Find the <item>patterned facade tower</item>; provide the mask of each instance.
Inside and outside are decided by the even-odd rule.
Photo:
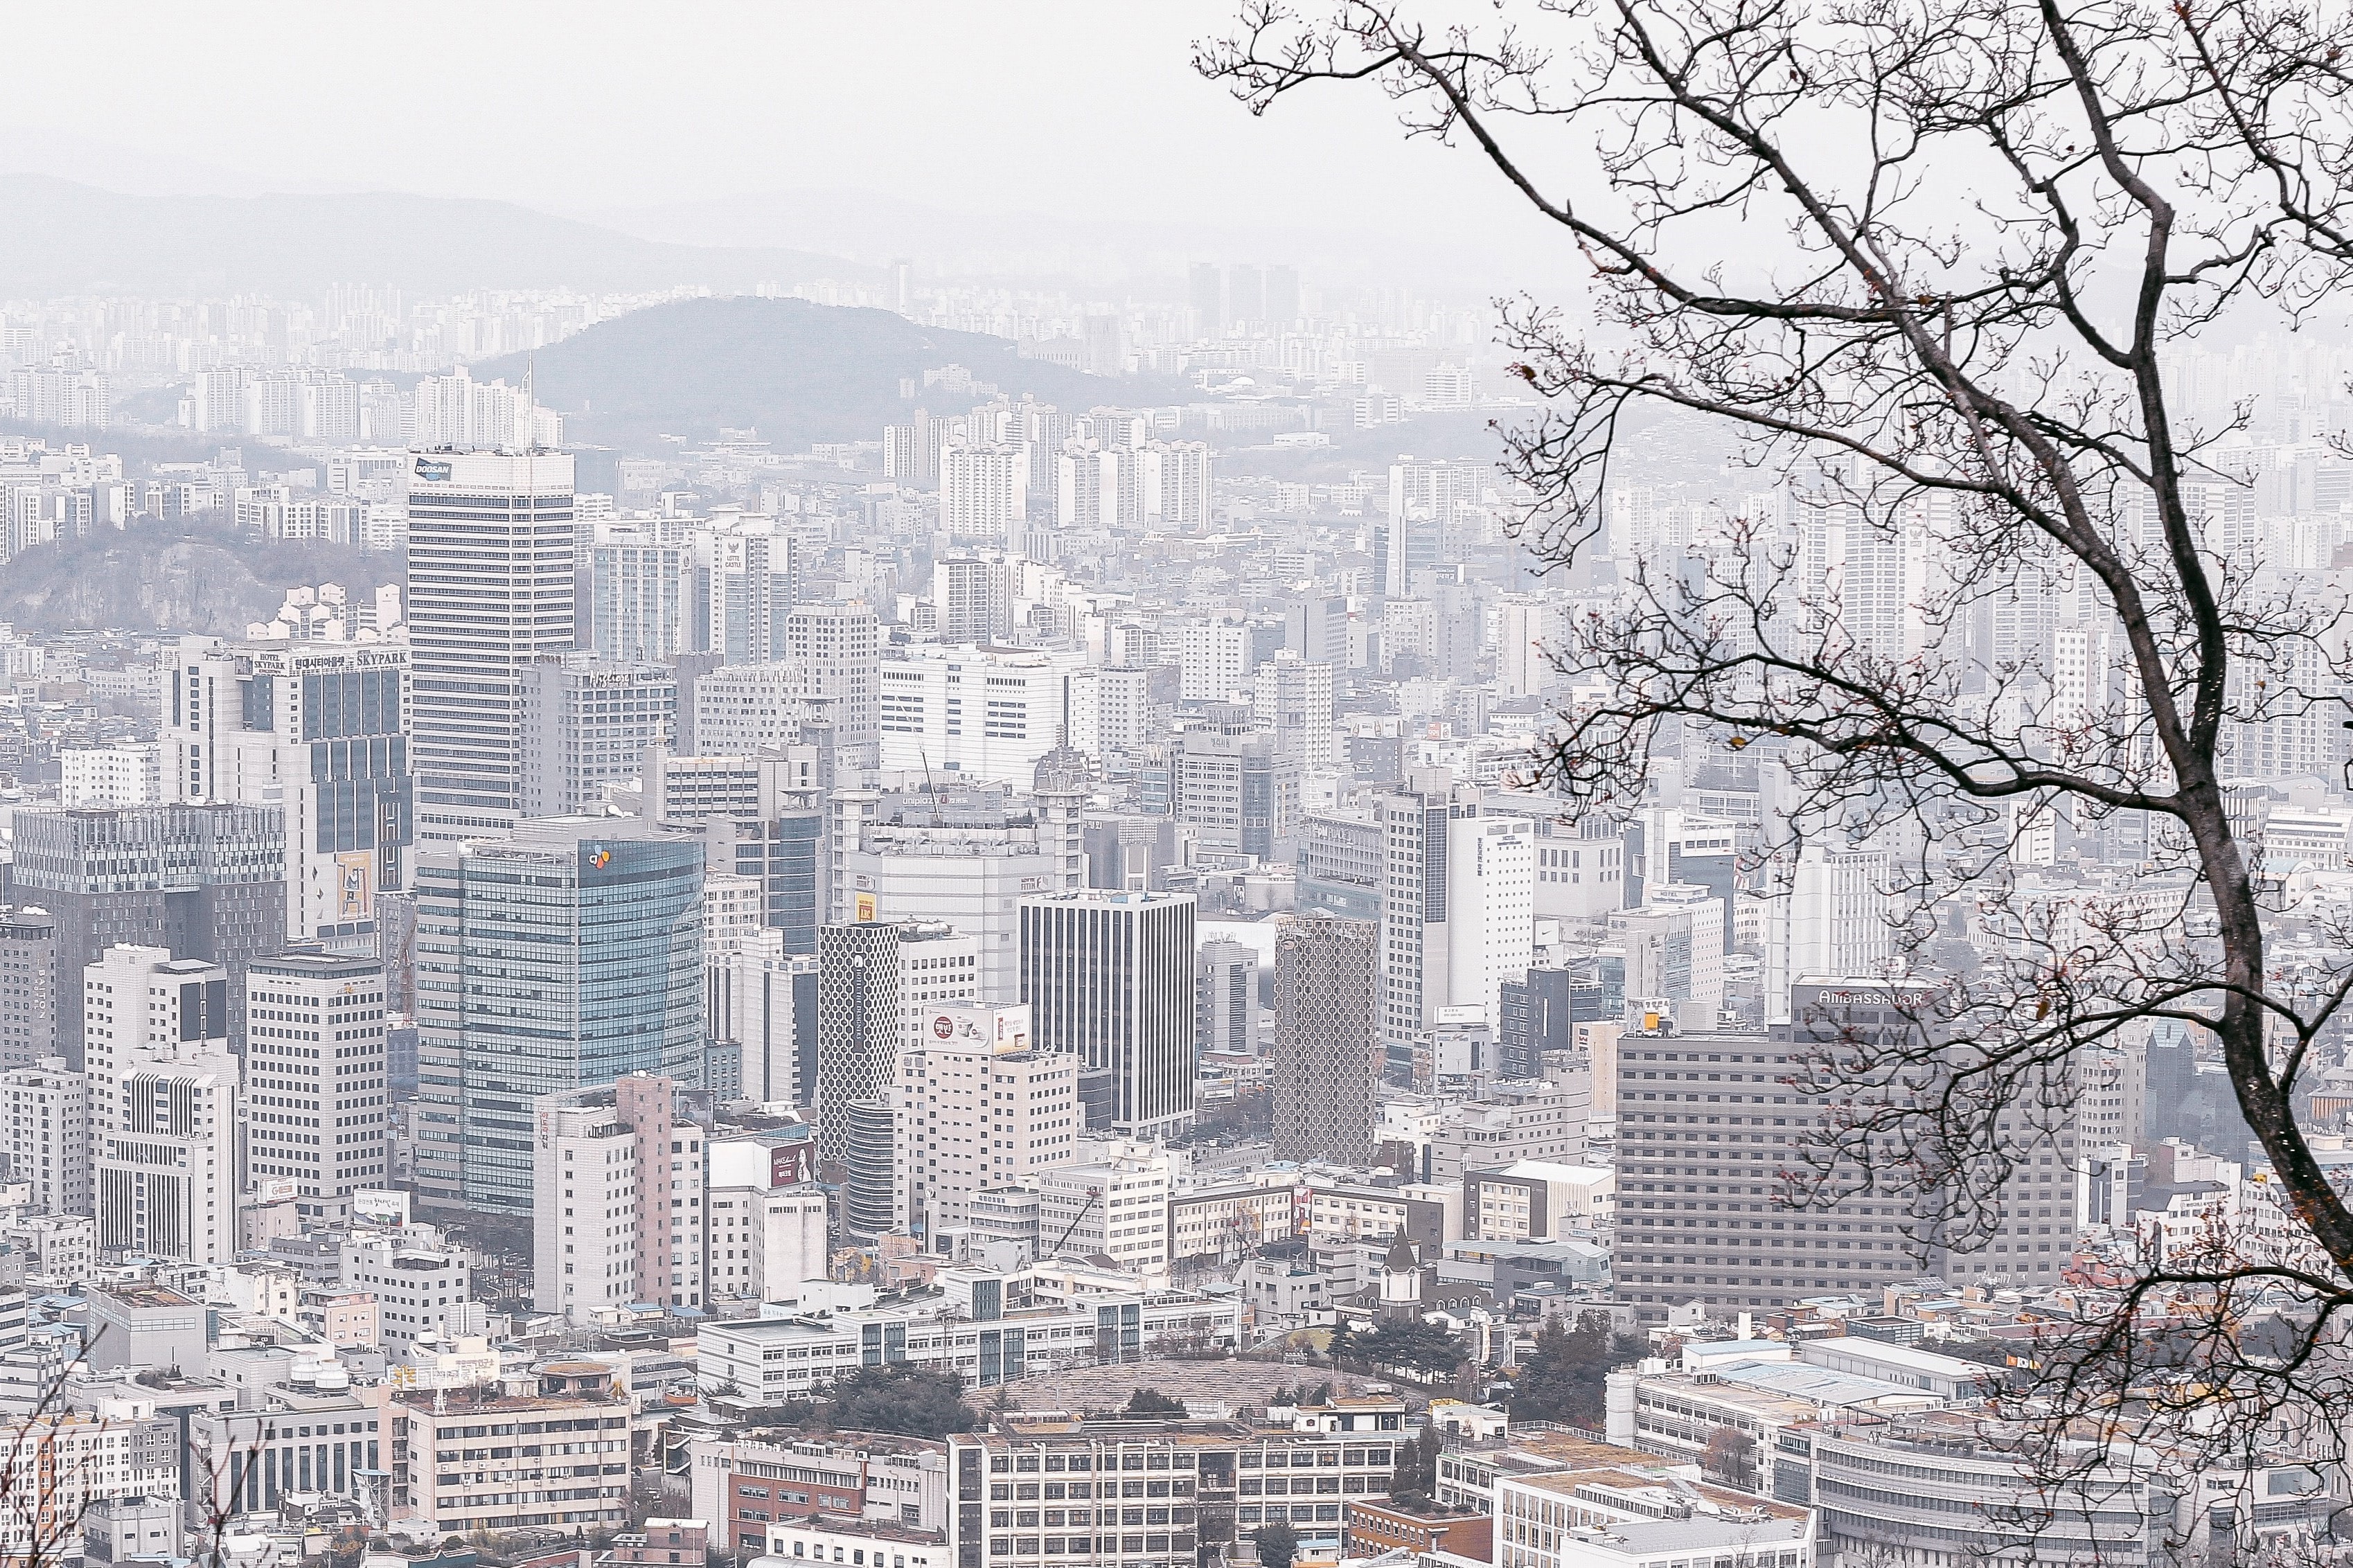
[[[1372,922],[1324,917],[1285,920],[1275,942],[1275,1041],[1271,1057],[1273,1157],[1279,1160],[1318,1160],[1361,1165],[1370,1159],[1377,1115],[1377,1094],[1383,1058],[1376,1024],[1378,927]]]

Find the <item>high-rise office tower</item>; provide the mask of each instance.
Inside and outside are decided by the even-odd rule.
[[[522,670],[519,808],[523,817],[603,814],[606,788],[637,779],[648,747],[671,744],[675,737],[678,689],[675,674],[660,664],[609,665],[584,653],[539,658]]]
[[[813,952],[792,952],[783,931],[771,927],[736,951],[715,955],[706,967],[708,1024],[713,1043],[735,1047],[740,1091],[749,1100],[808,1107],[816,1105],[818,961]]]
[[[375,895],[406,887],[406,852],[414,837],[407,733],[408,649],[398,643],[237,645],[213,638],[186,638],[164,653],[164,787],[168,802],[275,805],[283,809],[286,935],[338,951],[375,951]]]
[[[1336,770],[1341,765],[1340,739],[1335,721],[1335,668],[1330,664],[1312,663],[1287,648],[1258,667],[1253,684],[1254,714],[1260,728],[1271,732],[1276,752],[1302,770]]]
[[[58,1024],[58,946],[56,920],[44,910],[28,907],[0,907],[0,1070],[28,1067],[56,1053]]]
[[[9,1181],[26,1183],[31,1191],[30,1212],[40,1215],[90,1214],[92,1210],[90,1146],[90,1107],[88,1075],[67,1071],[61,1058],[50,1058],[42,1062],[0,1070],[0,1172]]]
[[[408,636],[412,658],[413,737],[418,842],[442,844],[507,831],[520,816],[524,676],[538,658],[571,652],[575,645],[574,461],[568,455],[533,450],[520,453],[442,451],[413,454],[408,479]]]
[[[142,1065],[121,1082],[123,1115],[119,1130],[93,1134],[98,1243],[101,1255],[120,1258],[140,1256],[203,1264],[227,1264],[236,1255],[242,1118],[237,1060],[223,1054]]]
[[[535,1186],[533,1271],[536,1309],[584,1328],[638,1302],[701,1310],[703,1302],[705,1134],[702,1126],[681,1113],[679,1083],[659,1075],[631,1072],[607,1085],[544,1096],[536,1102],[533,1176]]]
[[[250,1184],[290,1180],[301,1196],[337,1196],[389,1184],[390,1118],[384,967],[377,959],[298,953],[259,960],[248,968],[249,1037],[244,1062],[248,1128],[247,1173]]]
[[[580,638],[599,658],[618,663],[647,663],[673,659],[689,647],[691,575],[686,549],[641,528],[616,523],[597,523],[585,554],[587,576],[586,635]]]
[[[1200,943],[1196,968],[1197,1040],[1203,1054],[1256,1055],[1258,1047],[1257,1022],[1260,971],[1256,950],[1243,942],[1214,938]]]
[[[1385,1060],[1375,1025],[1379,928],[1371,922],[1321,917],[1295,917],[1283,921],[1276,937],[1274,971],[1276,1032],[1271,1053],[1273,1156],[1278,1159],[1330,1161],[1351,1165],[1369,1163],[1378,1116],[1377,1095]]]
[[[1532,826],[1522,816],[1482,815],[1478,796],[1442,777],[1417,778],[1413,788],[1377,798],[1373,807],[1381,835],[1381,1030],[1394,1072],[1409,1068],[1451,1008],[1478,1007],[1491,1027],[1500,1024],[1502,983],[1523,975],[1530,963],[1534,936],[1535,847]]]
[[[540,1097],[607,1083],[630,1071],[654,1072],[699,1087],[705,1047],[701,901],[704,851],[697,840],[664,837],[639,818],[549,818],[519,825],[511,842],[480,841],[419,856],[417,950],[419,1098],[446,1093],[449,1079],[459,1083],[458,1121],[416,1150],[419,1199],[498,1212],[528,1213],[532,1201],[532,1106]]]
[[[1194,1115],[1198,1057],[1193,1001],[1196,900],[1190,894],[1085,890],[1020,900],[1020,999],[1031,1006],[1036,1043],[1042,1048],[1078,1056],[1088,1128],[1143,1136],[1181,1129]]]
[[[1195,334],[1200,338],[1214,339],[1222,336],[1225,322],[1223,296],[1223,277],[1216,263],[1195,263],[1188,268],[1188,292]]]
[[[1789,888],[1772,896],[1766,910],[1764,990],[1767,1023],[1788,1023],[1790,988],[1802,978],[1883,976],[1896,955],[1890,858],[1884,849],[1808,845],[1790,871]]]
[[[787,619],[785,658],[799,667],[805,679],[804,696],[828,707],[839,760],[845,766],[876,766],[880,742],[879,671],[881,639],[878,616],[871,605],[854,602],[797,605]]]
[[[722,514],[708,527],[694,529],[689,536],[692,584],[687,637],[689,646],[715,655],[724,663],[769,663],[788,657],[788,620],[798,596],[798,577],[791,534],[781,531],[773,518]]]
[[[14,900],[44,907],[56,920],[58,989],[57,1050],[76,1071],[83,1067],[83,1021],[78,976],[108,948],[124,944],[163,948],[183,959],[219,963],[227,977],[226,1036],[233,1050],[243,1048],[243,973],[249,959],[281,950],[286,942],[284,813],[281,805],[172,805],[107,811],[18,810],[15,817],[15,859],[10,870]]]
[[[942,1235],[969,1224],[973,1199],[985,1189],[1015,1185],[1041,1169],[1072,1161],[1082,1128],[1076,1058],[1034,1047],[1027,1005],[952,1002],[934,1008],[899,1059],[896,1089],[896,1207],[899,1217],[929,1250],[941,1250]]]
[[[1259,264],[1230,264],[1227,269],[1226,314],[1228,321],[1240,323],[1261,324],[1266,321],[1265,271]]]
[[[1263,733],[1228,734],[1197,725],[1176,735],[1171,760],[1172,816],[1195,830],[1197,846],[1207,855],[1246,856],[1271,861],[1283,858],[1299,819],[1299,763],[1279,752],[1274,738]]]
[[[855,921],[826,926],[818,932],[817,1016],[817,1104],[820,1157],[831,1162],[848,1159],[853,1142],[853,1107],[871,1123],[873,1106],[888,1109],[898,1080],[898,1057],[923,1026],[926,1010],[941,1003],[976,999],[981,970],[977,944],[943,921],[874,918],[869,913]],[[882,1118],[887,1167],[890,1117]],[[886,1194],[892,1178],[885,1173],[881,1180]]]

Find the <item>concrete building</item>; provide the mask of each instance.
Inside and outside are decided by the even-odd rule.
[[[395,1432],[407,1439],[390,1464],[390,1514],[394,1522],[436,1537],[528,1528],[612,1532],[629,1520],[630,1402],[602,1363],[554,1362],[539,1370],[532,1394],[504,1394],[464,1404],[417,1394],[396,1401],[390,1414]],[[466,1453],[471,1426],[512,1426],[516,1443],[488,1446],[449,1481],[440,1480],[441,1452]],[[565,1462],[552,1465],[542,1450],[554,1446]]]
[[[1069,687],[1072,678],[1088,667],[1082,655],[1029,648],[1005,648],[976,645],[915,644],[896,649],[878,666],[878,719],[882,768],[913,774],[930,770],[962,782],[1028,784],[1040,758],[1061,742],[1070,721]]]
[[[1678,1026],[1687,1032],[1712,1032],[1719,1019],[1724,997],[1722,928],[1728,906],[1694,885],[1649,883],[1645,903],[1609,916],[1611,937],[1624,945],[1627,996],[1629,1003],[1663,1003]]]
[[[244,1047],[244,969],[250,958],[280,951],[286,942],[285,818],[282,805],[169,805],[117,811],[19,810],[15,814],[10,886],[17,903],[37,903],[53,917],[59,994],[56,1030],[57,1052],[77,1071],[84,1066],[82,1011],[67,1001],[81,994],[76,978],[108,948],[129,945],[165,949],[178,959],[216,963],[225,971],[227,1038],[233,1050]]]
[[[1089,1129],[1144,1136],[1176,1130],[1192,1120],[1198,1060],[1193,1001],[1195,898],[1186,894],[1089,891],[1023,899],[1020,903],[1020,999],[1031,1006],[1035,1041],[1041,1049],[1071,1053],[1081,1059],[1081,1090]]]
[[[282,814],[286,937],[342,951],[375,952],[376,895],[405,889],[414,834],[413,786],[409,761],[409,649],[399,643],[239,645],[212,638],[186,638],[162,655],[164,690],[163,799],[185,805],[220,803],[278,807]]]
[[[1275,942],[1275,1037],[1271,1051],[1273,1157],[1289,1161],[1323,1160],[1355,1165],[1369,1163],[1378,1115],[1376,1100],[1384,1059],[1376,1026],[1378,988],[1378,927],[1370,922],[1298,916],[1282,922]]]
[[[703,1128],[679,1116],[678,1084],[668,1079],[638,1071],[607,1085],[543,1096],[534,1105],[533,1275],[536,1308],[579,1328],[619,1322],[632,1305],[651,1304],[701,1310],[704,1304],[706,1160]]]
[[[407,483],[407,622],[412,667],[414,763],[419,845],[442,846],[509,829],[521,815],[524,680],[539,658],[574,651],[575,533],[573,458],[535,448],[520,452],[441,451],[412,454]]]
[[[1214,938],[1200,942],[1196,963],[1196,1037],[1202,1054],[1257,1056],[1260,1047],[1258,1026],[1260,969],[1256,950],[1244,942]]]
[[[86,1075],[68,1071],[60,1058],[48,1058],[32,1065],[0,1069],[0,1173],[7,1181],[26,1183],[30,1190],[30,1212],[39,1215],[91,1215],[90,1085]]]
[[[1533,955],[1535,834],[1522,816],[1482,815],[1480,798],[1441,778],[1421,778],[1410,789],[1377,798],[1373,809],[1384,849],[1381,869],[1381,1029],[1393,1075],[1426,1077],[1422,1057],[1440,1023],[1461,1020],[1472,1009],[1490,1029],[1500,1026],[1502,983],[1524,975]]]
[[[1465,1175],[1462,1208],[1465,1240],[1493,1242],[1545,1241],[1581,1232],[1589,1237],[1607,1237],[1615,1216],[1615,1173],[1604,1168],[1523,1160],[1498,1170],[1474,1171]]]
[[[521,674],[522,702],[519,809],[523,817],[596,816],[605,813],[607,789],[637,780],[648,748],[674,744],[679,687],[673,671],[659,664],[607,664],[586,653],[543,657],[524,667]]]
[[[899,1058],[928,1024],[931,1010],[944,1003],[975,1000],[979,993],[979,956],[973,940],[941,921],[866,920],[825,927],[819,933],[817,989],[817,1102],[819,1147],[824,1160],[841,1161],[851,1152],[850,1109],[858,1105],[881,1109],[884,1131],[880,1203],[887,1209],[896,1173],[888,1133],[890,1103],[899,1080]]]
[[[1022,793],[1006,786],[920,785],[919,775],[885,789],[839,789],[828,798],[832,921],[919,919],[945,921],[976,942],[981,957],[980,995],[993,1001],[1018,1000],[1019,899],[1074,890],[1085,882],[1082,794],[1071,792]]]
[[[1034,1048],[1028,1005],[955,1003],[938,1005],[899,1059],[896,1107],[897,1209],[902,1222],[930,1250],[941,1250],[946,1234],[969,1226],[975,1197],[985,1190],[1021,1184],[1044,1169],[1073,1159],[1083,1128],[1075,1056]]]
[[[1039,1258],[1108,1257],[1124,1270],[1148,1279],[1165,1279],[1169,1264],[1169,1206],[1178,1174],[1177,1159],[1162,1146],[1123,1140],[1091,1140],[1078,1145],[1076,1160],[1039,1173]]]
[[[337,1197],[390,1184],[390,1123],[384,966],[377,959],[290,953],[256,962],[248,969],[249,1037],[244,1063],[248,1129],[247,1175],[253,1184],[290,1180],[297,1195]]]
[[[361,1231],[346,1237],[340,1247],[341,1285],[345,1291],[371,1293],[379,1303],[380,1331],[385,1349],[394,1355],[406,1352],[420,1336],[445,1333],[451,1309],[464,1310],[471,1300],[471,1272],[462,1250],[448,1245],[429,1226]]]
[[[27,1068],[58,1054],[58,934],[55,918],[38,908],[0,907],[0,1070]]]
[[[788,616],[785,658],[804,671],[806,698],[824,705],[832,725],[837,753],[844,766],[867,767],[880,765],[880,628],[875,610],[862,602],[798,604]]]
[[[816,1181],[816,1146],[804,1127],[786,1134],[766,1132],[714,1139],[709,1145],[709,1192],[706,1209],[708,1302],[712,1311],[723,1316],[755,1310],[765,1302],[798,1300],[804,1281],[826,1278],[829,1263],[828,1196]]]
[[[1173,816],[1193,830],[1199,853],[1226,860],[1274,861],[1284,858],[1299,820],[1299,763],[1279,752],[1274,738],[1262,734],[1228,734],[1198,727],[1183,730],[1175,739],[1170,763]]]

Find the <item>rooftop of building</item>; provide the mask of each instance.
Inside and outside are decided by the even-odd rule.
[[[162,1285],[144,1281],[131,1281],[97,1288],[96,1293],[109,1298],[132,1310],[194,1309],[199,1304],[189,1297]]]
[[[772,1528],[805,1530],[896,1544],[944,1546],[945,1534],[892,1522],[849,1515],[818,1513],[807,1516],[780,1518]],[[789,1565],[797,1560],[780,1556],[765,1556],[753,1559],[754,1563]],[[806,1568],[807,1559],[798,1560]]]
[[[253,959],[248,963],[248,975],[287,975],[315,979],[382,978],[384,972],[383,961],[370,957],[299,952]]]

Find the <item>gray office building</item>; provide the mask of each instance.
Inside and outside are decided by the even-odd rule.
[[[282,951],[286,943],[284,815],[280,805],[168,805],[108,809],[27,809],[16,813],[8,901],[40,906],[55,921],[55,1047],[75,1071],[83,1067],[80,973],[108,948],[120,945],[164,947],[176,958],[219,963],[228,973],[230,1049],[241,1055],[245,1045],[245,969],[252,959]]]
[[[1194,955],[1197,904],[1190,894],[1087,891],[1024,899],[1019,907],[1019,997],[1033,1008],[1033,1040],[1038,1048],[1070,1051],[1081,1057],[1081,1097],[1089,1128],[1141,1136],[1179,1130],[1193,1119],[1198,1057],[1196,1029]]]
[[[1283,921],[1276,937],[1274,975],[1276,1031],[1271,1056],[1273,1158],[1369,1164],[1378,1117],[1377,1100],[1384,1058],[1376,1026],[1379,927],[1369,921],[1303,916]]]

